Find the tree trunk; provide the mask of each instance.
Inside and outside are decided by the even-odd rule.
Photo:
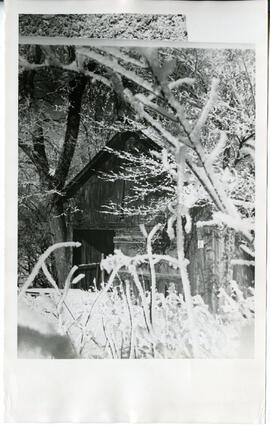
[[[64,213],[64,209],[61,201],[59,201],[53,205],[53,206],[48,217],[50,229],[52,236],[52,243],[63,242],[67,242],[67,230],[65,217]],[[71,266],[71,248],[62,248],[54,251],[54,256],[55,260],[58,284],[59,288],[63,288],[67,276],[70,270]]]
[[[83,96],[87,80],[83,75],[78,78],[76,78],[70,82],[69,103],[64,143],[58,162],[53,181],[54,188],[58,191],[63,189],[67,178],[71,162],[73,158],[78,138],[80,123],[80,115]],[[66,219],[63,202],[61,196],[57,195],[52,201],[52,206],[49,218],[50,227],[53,239],[53,243],[62,242],[67,242],[67,228]],[[59,287],[63,288],[67,275],[72,265],[71,262],[72,255],[70,249],[61,249],[56,251],[54,255],[57,270],[58,282]]]
[[[54,176],[50,174],[49,162],[46,153],[45,140],[43,132],[43,123],[37,117],[32,134],[32,146],[28,144],[22,143],[20,145],[35,167],[39,176],[42,192],[48,194],[47,209],[48,222],[50,229],[52,244],[59,242],[67,242],[67,230],[66,219],[62,197],[60,193],[64,188],[74,154],[78,138],[80,123],[80,117],[82,101],[87,81],[85,77],[80,75],[70,80],[69,84],[68,109],[66,127],[63,147],[59,157]],[[59,287],[63,288],[68,273],[71,265],[71,249],[58,249],[54,254],[57,278]],[[34,117],[39,116],[33,92],[32,95],[32,109]]]
[[[193,305],[191,293],[190,282],[188,273],[187,268],[187,262],[185,257],[184,246],[184,236],[182,219],[183,207],[183,188],[184,178],[185,156],[185,149],[182,145],[176,152],[175,156],[177,167],[177,207],[176,211],[177,227],[176,237],[177,245],[177,253],[179,266],[180,275],[183,287],[184,295],[186,306],[189,324],[190,336],[191,334],[192,353],[193,357],[198,357],[199,351],[198,341],[194,317]]]

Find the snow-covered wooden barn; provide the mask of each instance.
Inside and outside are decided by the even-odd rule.
[[[118,215],[103,212],[103,207],[110,202],[122,205],[130,189],[130,183],[123,180],[111,181],[101,178],[102,173],[117,172],[122,165],[120,158],[113,154],[109,150],[103,149],[93,158],[65,188],[65,199],[73,199],[77,212],[73,214],[69,226],[70,238],[82,242],[82,247],[73,251],[73,264],[79,265],[86,277],[80,284],[82,289],[87,289],[93,285],[93,278],[98,286],[103,277],[99,265],[102,258],[113,253],[115,249],[121,249],[125,255],[134,255],[138,252],[145,251],[145,242],[138,226],[146,220],[136,215],[132,216]],[[225,285],[232,279],[241,280],[242,286],[247,287],[253,284],[254,271],[251,267],[241,266],[232,266],[231,261],[235,255],[240,255],[238,247],[237,236],[233,231],[221,230],[214,227],[197,228],[196,221],[209,219],[207,209],[197,207],[192,210],[193,224],[190,234],[186,235],[185,248],[185,254],[190,262],[188,267],[193,294],[200,294],[210,306],[214,307],[216,291],[221,285]],[[111,149],[121,151],[131,151],[135,149],[144,152],[160,149],[157,144],[140,133],[130,132],[122,132],[113,137],[107,145]],[[180,290],[179,277],[175,270],[167,265],[160,263],[156,270],[157,274],[158,290],[164,292],[170,283],[177,283]],[[145,269],[140,271],[146,286],[149,279],[149,272]],[[169,245],[168,250],[175,255],[175,246]]]
[[[143,221],[138,215],[128,216],[121,214],[104,213],[104,205],[112,202],[118,205],[123,205],[130,190],[130,183],[124,180],[110,181],[102,178],[103,173],[113,172],[117,173],[123,164],[122,160],[104,148],[96,155],[68,185],[65,189],[66,198],[73,198],[78,212],[72,216],[69,230],[71,239],[82,242],[81,248],[74,251],[73,263],[80,265],[80,269],[86,273],[86,279],[82,282],[84,289],[88,288],[94,278],[99,282],[101,278],[99,264],[102,258],[114,252],[114,249],[121,249],[125,254],[134,255],[144,247],[144,240],[139,228]],[[117,151],[135,151],[148,152],[159,147],[152,140],[137,133],[125,132],[116,135],[109,142],[106,147]],[[167,272],[163,277],[167,279]]]

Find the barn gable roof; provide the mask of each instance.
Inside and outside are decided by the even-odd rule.
[[[112,154],[107,150],[105,148],[117,149],[118,150],[125,150],[126,145],[129,140],[133,138],[137,141],[143,141],[147,149],[158,149],[159,145],[151,139],[145,136],[142,132],[137,132],[127,131],[116,134],[106,145],[104,149],[101,150],[64,188],[64,197],[67,199],[73,196],[80,188],[83,184],[87,182],[92,175],[95,175],[101,164],[109,158]]]

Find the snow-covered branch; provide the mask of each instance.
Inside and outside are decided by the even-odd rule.
[[[39,258],[28,278],[22,286],[19,293],[19,297],[21,297],[24,295],[28,288],[30,286],[45,262],[48,257],[57,249],[70,248],[76,248],[81,246],[81,242],[61,242],[53,245],[48,248]]]
[[[213,149],[209,154],[207,159],[206,166],[208,166],[212,167],[217,160],[218,160],[224,149],[226,145],[226,141],[227,139],[226,134],[225,132],[221,132],[219,140],[216,145]]]
[[[193,86],[195,82],[195,80],[194,78],[190,78],[186,77],[187,78],[180,78],[177,80],[173,81],[168,84],[168,86],[171,90],[174,89],[178,88],[178,87],[187,84],[185,85],[189,85]]]
[[[159,96],[159,93],[157,89],[144,79],[137,75],[136,73],[125,68],[121,65],[115,60],[100,54],[90,49],[80,48],[79,53],[85,56],[90,58],[100,64],[110,69],[114,72],[119,74],[124,77],[132,81],[139,86],[157,96]]]
[[[126,89],[125,89],[124,93],[127,100],[130,104],[132,106],[142,119],[144,119],[157,130],[162,137],[174,148],[178,147],[180,141],[168,131],[164,128],[164,126],[157,120],[153,118],[150,114],[145,111],[143,107],[138,101],[132,94],[130,90]]]
[[[140,68],[146,69],[147,68],[147,64],[144,62],[146,61],[138,60],[125,53],[120,49],[122,48],[111,47],[105,48],[107,47],[102,47],[102,51],[107,53],[107,54],[127,63],[134,65]]]
[[[150,100],[149,99],[149,98],[142,94],[139,94],[135,95],[135,98],[139,100],[143,105],[148,107],[155,112],[170,120],[170,121],[177,122],[177,119],[170,113],[164,108],[163,108],[159,106],[155,103]]]
[[[112,88],[112,82],[105,77],[99,74],[89,71],[81,66],[79,66],[77,60],[68,65],[64,64],[59,61],[55,62],[52,64],[46,60],[40,64],[31,63],[27,59],[20,55],[19,60],[20,74],[26,70],[36,70],[52,66],[68,72],[80,74],[90,78],[94,84],[96,81],[100,82],[108,87]]]
[[[252,220],[239,217],[234,217],[230,215],[219,212],[215,212],[213,215],[213,219],[206,221],[197,221],[197,227],[210,226],[221,226],[225,225],[231,228],[244,235],[249,241],[253,241],[252,231],[254,231],[254,224]]]
[[[210,110],[211,110],[217,98],[217,92],[219,81],[218,79],[214,78],[213,78],[211,86],[211,88],[208,100],[205,105],[201,113],[199,118],[196,123],[190,135],[192,141],[196,144],[198,141],[200,133],[208,118]]]

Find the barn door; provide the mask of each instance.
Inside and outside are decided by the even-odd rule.
[[[111,230],[102,230],[98,229],[92,230],[78,230],[74,229],[73,236],[74,241],[79,241],[83,245],[78,249],[74,250],[73,265],[79,266],[79,272],[85,274],[85,278],[80,283],[80,288],[88,290],[90,288],[94,286],[94,279],[97,287],[99,289],[102,278],[100,267],[100,264],[102,257],[112,254],[114,250],[114,242],[113,240],[115,232]]]

